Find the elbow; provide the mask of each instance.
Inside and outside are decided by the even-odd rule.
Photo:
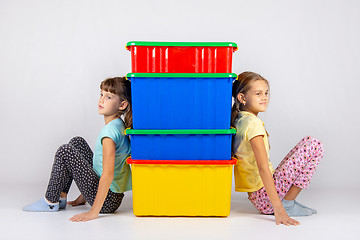
[[[270,171],[269,166],[258,166],[259,173],[260,175],[270,173]]]
[[[102,176],[101,174],[101,178],[111,179],[112,180],[114,176],[114,172],[112,171],[103,171]]]

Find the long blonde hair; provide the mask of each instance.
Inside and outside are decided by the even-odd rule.
[[[119,110],[117,114],[118,119],[119,117],[120,119],[123,114],[124,116],[124,120],[126,129],[127,128],[131,128],[132,126],[132,116],[131,95],[131,82],[124,77],[116,77],[112,78],[109,78],[100,83],[100,89],[104,91],[110,92],[119,96],[120,97],[120,101],[126,101],[128,102],[128,106],[123,110]]]
[[[233,83],[232,91],[232,95],[234,99],[234,103],[232,107],[231,116],[231,126],[235,128],[235,121],[237,118],[239,114],[239,112],[244,110],[244,105],[240,103],[240,102],[237,97],[239,93],[246,94],[247,91],[251,88],[251,84],[252,82],[257,80],[261,80],[265,81],[269,89],[269,84],[267,80],[260,75],[256,73],[248,71],[247,71],[238,75],[237,79]]]

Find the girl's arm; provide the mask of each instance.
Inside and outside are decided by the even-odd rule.
[[[79,222],[83,221],[83,222],[98,218],[97,217],[102,207],[108,193],[112,181],[114,176],[115,156],[115,148],[116,146],[114,141],[107,137],[102,139],[103,151],[103,170],[102,174],[100,178],[98,189],[94,202],[90,211],[88,212],[76,215],[69,219],[72,221]]]
[[[298,225],[299,222],[289,217],[284,208],[277,193],[272,175],[269,168],[269,160],[266,151],[262,135],[252,138],[250,141],[255,157],[258,167],[260,176],[274,209],[275,220],[277,225],[281,223],[285,225]]]

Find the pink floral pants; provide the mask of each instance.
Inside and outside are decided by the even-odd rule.
[[[323,155],[323,146],[321,142],[315,138],[309,136],[302,139],[288,154],[282,161],[276,169],[273,175],[275,186],[280,199],[281,201],[289,190],[292,185],[296,186],[303,189],[307,189],[309,185],[311,178],[317,167]],[[249,199],[260,212],[264,214],[273,214],[274,212],[271,202],[264,187],[257,191],[253,192],[249,198]]]

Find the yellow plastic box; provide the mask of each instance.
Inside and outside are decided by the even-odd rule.
[[[195,161],[189,160],[135,160],[128,158],[127,163],[132,164],[133,202],[133,211],[136,216],[212,216],[225,217],[230,214],[232,171],[233,165],[236,164],[236,160],[199,160]]]

